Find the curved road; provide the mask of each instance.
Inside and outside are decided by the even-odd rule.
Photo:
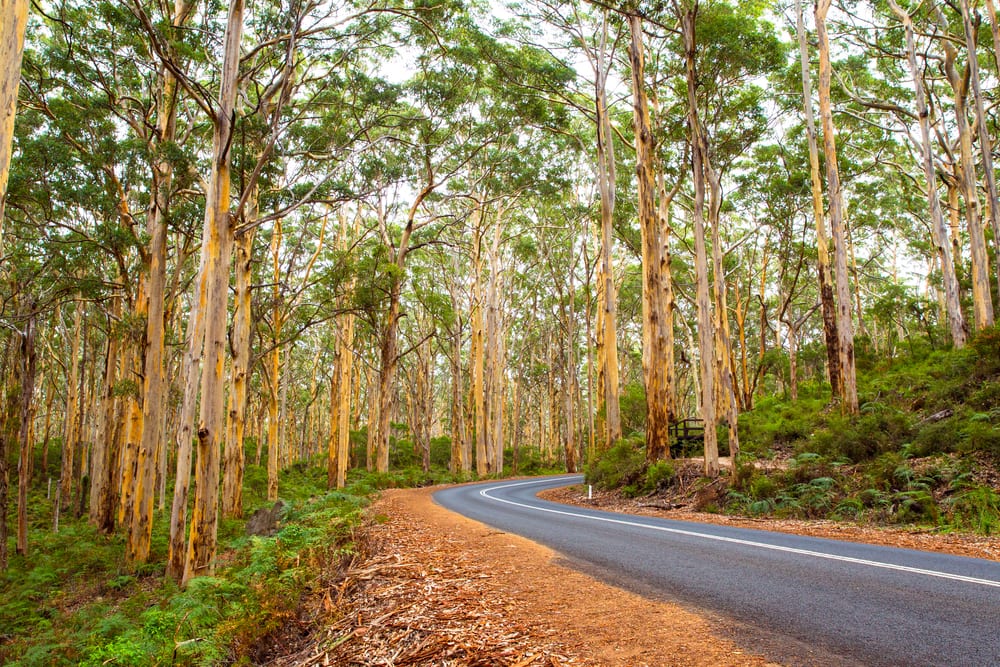
[[[497,528],[529,538],[564,554],[575,566],[613,584],[655,598],[671,600],[706,611],[738,641],[774,660],[803,665],[967,665],[977,667],[1000,664],[1000,562],[746,529],[605,512],[539,500],[535,495],[541,490],[581,482],[581,475],[452,487],[436,492],[433,498],[442,506]]]

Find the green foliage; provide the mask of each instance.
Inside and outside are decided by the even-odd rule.
[[[325,467],[300,463],[281,472],[280,489],[286,505],[279,532],[271,537],[245,537],[242,521],[225,522],[220,529],[220,550],[226,553],[215,576],[195,578],[184,591],[164,577],[160,561],[130,572],[124,564],[124,541],[120,536],[102,537],[83,519],[65,518],[58,534],[52,534],[47,522],[35,526],[30,535],[31,559],[13,556],[10,569],[0,575],[0,663],[14,665],[213,665],[251,659],[256,648],[294,613],[306,593],[330,582],[353,551],[353,534],[369,496],[378,489],[453,481],[457,478],[438,469],[429,475],[414,468],[384,476],[352,470],[347,490],[327,492]],[[248,465],[245,494],[250,509],[266,502],[250,490],[265,473],[258,467]],[[166,534],[165,517],[158,517],[153,536]],[[32,507],[44,506],[44,496]]]
[[[605,452],[598,456],[586,466],[585,475],[586,482],[604,490],[630,487],[634,493],[646,468],[644,439],[637,437],[622,438]]]

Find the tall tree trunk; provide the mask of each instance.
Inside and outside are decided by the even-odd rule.
[[[619,370],[617,344],[617,291],[614,280],[612,259],[613,249],[613,222],[616,193],[616,175],[614,146],[607,99],[607,80],[610,69],[610,63],[607,57],[607,13],[605,10],[602,26],[601,44],[597,54],[595,77],[597,140],[598,185],[600,197],[600,254],[598,278],[601,284],[598,293],[599,300],[598,341],[598,359],[601,394],[599,409],[604,415],[604,435],[602,446],[607,449],[622,436],[619,390]]]
[[[215,112],[213,137],[212,168],[207,194],[204,230],[205,322],[204,364],[202,370],[200,420],[198,432],[198,454],[196,466],[196,488],[183,581],[185,585],[192,577],[212,573],[216,548],[219,490],[219,452],[224,429],[224,395],[223,378],[226,344],[227,305],[230,264],[232,259],[233,229],[229,208],[231,145],[239,63],[239,47],[242,33],[244,0],[231,0],[228,13],[218,106]]]
[[[29,6],[28,0],[0,0],[0,256],[3,256],[4,236],[4,212],[9,175],[14,127],[23,52],[23,46]]]
[[[947,227],[942,212],[938,195],[930,128],[930,122],[922,76],[917,64],[913,25],[911,18],[894,0],[888,0],[891,8],[903,23],[906,36],[907,59],[914,88],[916,109],[921,132],[921,156],[927,190],[928,203],[931,217],[932,239],[937,251],[942,272],[945,311],[953,343],[956,348],[962,348],[966,342],[966,327],[961,307],[958,283],[951,255]],[[993,0],[987,0],[990,5]]]
[[[830,91],[832,72],[829,39],[826,26],[826,17],[832,0],[818,0],[815,6],[815,15],[819,60],[819,103],[826,164],[831,230],[834,243],[836,299],[840,365],[843,382],[842,406],[847,414],[856,414],[858,410],[853,327],[851,317],[852,304],[848,276],[848,251],[843,219],[843,201],[837,159],[835,130],[833,119]]]
[[[806,33],[801,0],[796,0],[797,32],[803,93],[803,106],[809,150],[812,203],[817,242],[817,268],[827,356],[827,365],[830,378],[832,395],[836,398],[842,397],[844,393],[840,353],[840,338],[838,330],[833,278],[830,262],[823,202],[818,143],[811,98],[811,77]]]
[[[692,171],[695,196],[693,209],[695,252],[696,296],[698,327],[702,416],[705,428],[704,443],[704,474],[709,477],[716,477],[719,473],[719,462],[717,436],[714,426],[716,422],[714,348],[704,213],[705,197],[703,145],[696,96],[697,77],[695,66],[695,25],[697,5],[693,3],[683,8],[681,15],[682,32],[684,45],[689,127],[693,166]]]
[[[669,457],[670,379],[666,372],[668,311],[664,302],[665,292],[662,283],[663,243],[661,239],[661,227],[655,202],[654,147],[644,77],[644,57],[641,19],[636,15],[629,15],[631,37],[629,56],[632,70],[634,121],[636,144],[636,166],[640,227],[642,232],[643,266],[643,324],[644,334],[643,367],[646,395],[646,457],[651,461]]]

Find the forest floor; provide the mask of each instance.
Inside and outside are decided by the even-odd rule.
[[[740,630],[715,617],[707,617],[676,604],[648,599],[600,582],[570,567],[557,553],[523,538],[485,526],[437,506],[430,497],[434,489],[387,490],[369,510],[370,522],[359,541],[360,555],[345,573],[338,588],[318,595],[313,605],[313,630],[300,636],[290,633],[278,638],[270,665],[281,667],[324,665],[428,665],[460,667],[504,665],[510,667],[579,665],[637,667],[648,665],[760,666],[773,664],[734,642]],[[738,518],[654,505],[647,499],[624,499],[617,494],[597,493],[589,500],[584,487],[574,486],[545,492],[543,498],[604,509],[944,552],[1000,560],[1000,538],[857,526],[835,522]]]

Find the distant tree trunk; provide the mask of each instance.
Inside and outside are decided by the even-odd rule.
[[[660,224],[655,202],[654,147],[644,77],[644,58],[641,19],[636,15],[629,15],[631,37],[629,55],[632,72],[637,185],[639,204],[639,220],[642,233],[643,261],[643,326],[644,332],[643,367],[646,395],[646,457],[651,461],[669,457],[670,379],[666,371],[668,310],[662,280],[663,247]]]
[[[932,239],[938,254],[942,273],[945,311],[953,343],[956,348],[962,348],[966,342],[966,328],[961,306],[958,283],[949,247],[948,230],[942,213],[937,191],[937,184],[931,140],[929,112],[927,108],[926,96],[917,62],[913,26],[911,18],[894,0],[888,0],[891,8],[903,23],[905,29],[907,56],[911,76],[914,86],[916,109],[921,132],[921,153],[931,219]],[[988,4],[992,5],[992,0],[987,0]]]
[[[121,297],[116,293],[112,298],[110,315],[108,319],[107,350],[105,357],[105,368],[97,432],[93,452],[89,519],[102,533],[109,534],[114,531],[114,508],[116,496],[113,486],[119,475],[118,461],[119,455],[114,446],[114,417],[117,400],[114,393],[118,375],[120,339],[112,330],[113,323],[121,318]]]
[[[695,251],[696,290],[700,367],[702,418],[705,426],[704,445],[704,474],[709,477],[716,477],[719,473],[719,462],[717,436],[714,426],[716,422],[714,353],[714,346],[704,213],[705,198],[703,145],[698,114],[696,91],[695,48],[696,43],[695,24],[697,5],[693,3],[683,8],[681,15],[681,24],[684,45],[689,125],[693,167],[692,171],[695,196],[693,212]]]
[[[479,477],[485,477],[489,470],[489,462],[487,450],[487,433],[485,385],[484,378],[485,352],[483,312],[485,301],[482,288],[482,231],[480,227],[482,220],[481,210],[477,210],[476,219],[477,223],[473,229],[473,253],[472,257],[473,271],[472,300],[470,307],[471,340],[469,357],[471,381],[471,407],[473,415],[473,423],[475,447],[476,472]]]
[[[490,274],[487,286],[486,307],[485,368],[484,372],[485,392],[487,401],[485,426],[487,438],[486,443],[488,472],[499,476],[503,474],[503,429],[504,375],[503,328],[499,298],[503,280],[502,269],[500,261],[501,223],[502,212],[498,211],[494,222],[492,242],[488,245],[487,256]]]
[[[452,312],[455,318],[450,333],[451,348],[449,357],[451,370],[451,448],[450,469],[452,473],[471,471],[471,457],[467,452],[467,437],[465,429],[465,418],[463,393],[462,362],[462,323],[457,282],[460,271],[459,253],[454,253],[453,258],[453,278],[449,286]]]
[[[852,304],[848,279],[848,253],[846,236],[844,228],[842,195],[837,158],[835,131],[830,93],[832,70],[830,59],[829,40],[826,25],[826,16],[832,0],[818,0],[815,6],[815,15],[819,60],[819,102],[824,142],[831,227],[836,265],[835,278],[837,298],[837,326],[839,337],[839,351],[843,385],[842,405],[847,414],[857,414],[858,404],[854,352],[854,339],[851,315]]]
[[[78,404],[79,392],[80,356],[83,308],[82,304],[77,303],[74,308],[73,319],[73,327],[70,351],[69,368],[67,380],[67,395],[64,428],[62,466],[59,500],[62,511],[69,509],[72,497],[72,492],[75,470],[74,463],[75,459],[79,419]]]
[[[4,235],[4,212],[9,174],[15,118],[23,52],[23,46],[29,6],[28,0],[0,0],[0,255],[2,255]]]
[[[4,347],[0,353],[0,518],[0,572],[7,570],[8,566],[8,501],[9,472],[8,467],[8,442],[14,442],[13,434],[16,393],[10,385],[15,379],[8,376],[8,366],[10,362],[11,348],[14,336],[6,336],[4,343]],[[54,504],[55,509],[55,516],[58,517],[59,498],[58,489]]]
[[[335,482],[337,488],[344,488],[346,484],[346,475],[348,466],[350,449],[350,413],[351,380],[353,373],[353,348],[355,321],[355,316],[350,313],[343,315],[344,320],[342,334],[340,341],[340,357],[338,366],[339,378],[337,385],[338,392],[337,421],[336,435],[337,439],[336,477]]]
[[[574,412],[575,396],[573,389],[573,383],[576,373],[575,338],[576,334],[574,328],[575,316],[575,298],[574,269],[569,271],[568,299],[569,303],[565,313],[566,321],[564,332],[566,349],[564,363],[565,370],[563,382],[564,386],[563,407],[565,426],[564,444],[566,463],[566,472],[571,473],[577,473],[578,467],[577,444],[575,438],[576,417]]]
[[[227,303],[230,267],[232,258],[233,230],[229,208],[231,144],[239,64],[239,47],[242,33],[244,5],[243,0],[231,0],[228,13],[218,104],[214,120],[212,167],[207,193],[203,241],[206,260],[203,265],[205,280],[205,358],[202,370],[200,422],[198,433],[198,454],[196,468],[196,490],[183,580],[185,584],[193,577],[212,572],[216,549],[219,491],[219,452],[224,429],[224,388],[222,384],[226,345]]]
[[[716,386],[718,399],[721,403],[728,430],[728,442],[731,456],[736,457],[739,452],[738,423],[738,411],[735,394],[732,360],[732,345],[728,314],[727,289],[721,242],[721,213],[722,199],[721,176],[713,167],[707,133],[703,128],[699,135],[702,146],[701,157],[709,187],[709,222],[712,232],[713,287],[715,322],[713,327],[716,335],[714,343],[715,349]]]
[[[27,509],[32,451],[32,443],[30,437],[32,418],[32,405],[36,375],[36,354],[35,347],[37,314],[33,300],[26,298],[21,310],[19,338],[20,342],[19,358],[20,364],[19,427],[18,441],[20,449],[18,461],[18,497],[16,553],[26,557],[28,553],[27,531],[28,525]],[[6,521],[6,516],[0,516],[0,521]]]
[[[279,406],[281,375],[281,338],[284,320],[284,315],[282,307],[280,254],[282,235],[281,219],[277,219],[274,223],[270,245],[272,265],[272,323],[271,348],[268,361],[269,392],[267,398],[268,430],[267,489],[267,500],[272,501],[278,500],[278,479],[281,457]]]
[[[818,144],[811,98],[811,78],[807,42],[801,0],[796,0],[797,27],[803,95],[803,107],[809,148],[810,172],[813,212],[817,238],[817,268],[827,356],[827,365],[830,378],[832,396],[839,398],[843,396],[843,375],[841,369],[840,346],[832,271],[830,263],[823,202]]]

